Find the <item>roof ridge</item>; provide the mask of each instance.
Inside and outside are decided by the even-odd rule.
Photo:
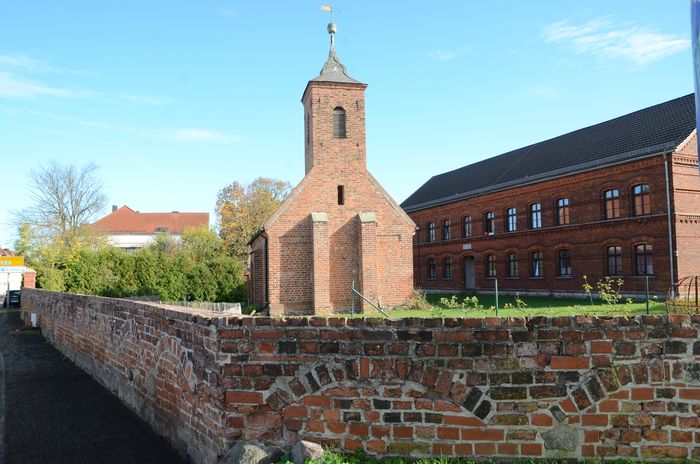
[[[693,93],[578,129],[488,158],[433,176],[405,200],[402,205],[405,209],[414,210],[438,203],[446,203],[474,195],[532,182],[536,179],[550,178],[563,172],[571,174],[591,166],[603,166],[607,163],[617,163],[621,159],[627,160],[647,156],[658,147],[677,147],[695,128],[695,102]]]

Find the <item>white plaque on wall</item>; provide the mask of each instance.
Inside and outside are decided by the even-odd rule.
[[[472,245],[469,243],[465,243],[467,244],[463,244],[463,250],[468,250],[472,249]]]

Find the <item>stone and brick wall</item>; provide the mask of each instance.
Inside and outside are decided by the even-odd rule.
[[[628,457],[644,460],[700,459],[700,338],[700,316],[578,317],[539,318],[349,319],[334,317],[216,317],[213,313],[180,311],[134,302],[29,290],[23,296],[24,309],[39,313],[42,333],[61,350],[96,377],[197,462],[215,462],[236,439],[255,439],[289,445],[300,437],[349,451],[360,449],[379,456],[541,457],[563,458]]]

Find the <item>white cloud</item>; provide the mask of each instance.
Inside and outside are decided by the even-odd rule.
[[[428,53],[428,56],[431,60],[441,62],[449,61],[454,59],[458,56],[458,52],[447,50],[435,50]]]
[[[0,71],[0,98],[17,99],[35,98],[41,96],[66,97],[74,96],[73,92],[62,88],[52,87],[36,82],[20,79],[9,73]]]
[[[546,42],[560,44],[568,48],[577,54],[590,54],[608,60],[625,60],[639,66],[646,65],[689,48],[690,40],[681,35],[676,35],[661,33],[652,29],[631,24],[618,24],[609,17],[600,17],[581,24],[573,24],[569,18],[546,26],[541,33]]]
[[[12,54],[0,54],[0,68],[11,68],[15,70],[20,70],[28,72],[39,73],[65,74],[80,75],[92,75],[93,73],[87,71],[64,68],[53,66],[46,62],[38,59],[33,58],[22,54],[14,53]]]
[[[240,137],[234,136],[211,130],[194,128],[186,128],[172,131],[168,134],[170,139],[178,141],[192,141],[215,142],[236,142],[240,141]]]
[[[531,87],[530,92],[535,96],[543,100],[550,101],[558,100],[560,96],[560,93],[558,89],[554,87],[545,85],[538,85]]]
[[[226,17],[234,19],[237,19],[239,15],[237,11],[233,9],[225,7],[221,7],[217,9],[219,13]]]
[[[165,106],[173,103],[172,99],[165,97],[152,96],[144,95],[126,94],[122,94],[121,97],[122,98],[132,102],[145,105],[156,106]]]

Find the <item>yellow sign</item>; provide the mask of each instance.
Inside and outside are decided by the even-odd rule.
[[[4,256],[0,258],[0,266],[5,267],[20,267],[24,265],[24,258],[21,256]]]
[[[330,6],[323,5],[322,7],[321,5],[321,10],[324,11],[332,11],[332,7]]]

